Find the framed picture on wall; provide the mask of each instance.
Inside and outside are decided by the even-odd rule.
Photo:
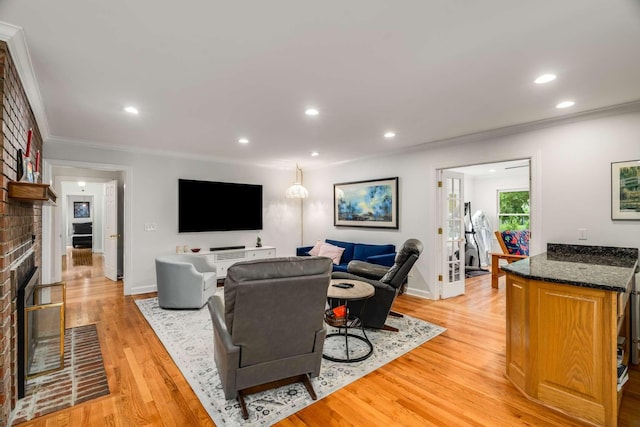
[[[616,162],[611,164],[611,214],[612,220],[640,220],[640,160]]]
[[[74,208],[74,218],[90,218],[90,202],[73,202]]]
[[[398,177],[384,179],[334,184],[334,226],[340,226],[398,229],[399,200],[398,195]]]

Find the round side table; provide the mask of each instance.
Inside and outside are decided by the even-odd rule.
[[[325,317],[325,322],[331,326],[339,328],[339,332],[327,334],[326,339],[333,337],[344,337],[345,357],[340,357],[329,355],[323,352],[323,358],[336,362],[356,362],[364,360],[371,356],[373,352],[373,346],[367,336],[361,320],[366,303],[362,303],[361,312],[356,316],[352,313],[348,313],[347,318],[332,318],[327,315]],[[328,291],[327,297],[330,301],[330,307],[343,304],[348,308],[349,301],[362,300],[366,300],[374,295],[375,291],[373,286],[363,281],[346,279],[332,279]],[[366,346],[366,353],[362,355],[352,358],[349,352],[349,339],[355,339],[363,342]],[[342,288],[333,285],[344,283],[349,284],[354,286],[347,288]],[[351,333],[352,329],[360,329],[363,335],[358,335]]]

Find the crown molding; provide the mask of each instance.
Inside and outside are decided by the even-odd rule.
[[[418,149],[423,149],[428,146],[435,147],[443,145],[460,144],[471,142],[481,141],[533,131],[546,128],[559,126],[589,120],[616,115],[631,113],[640,111],[640,100],[635,100],[625,103],[612,105],[584,111],[513,125],[502,127],[444,139],[423,143],[409,148],[409,150]]]
[[[16,68],[35,118],[41,136],[45,142],[50,135],[49,127],[45,112],[44,105],[34,71],[25,36],[22,28],[5,22],[0,21],[0,40],[5,41],[7,44],[12,58]]]
[[[51,136],[47,141],[47,146],[52,148],[56,146],[61,147],[67,146],[81,148],[86,148],[132,154],[150,155],[162,157],[176,158],[234,165],[257,167],[261,167],[265,169],[283,169],[271,167],[267,165],[257,165],[248,161],[187,152],[183,152],[156,148],[146,148],[116,144],[108,144],[84,140]]]
[[[355,163],[361,161],[382,158],[387,156],[420,152],[445,145],[454,145],[489,140],[497,138],[551,127],[620,114],[633,113],[640,111],[640,99],[626,103],[619,104],[561,116],[499,128],[487,130],[465,135],[423,143],[384,152],[365,155],[355,158],[333,162],[320,166],[305,168],[309,170],[315,170]],[[166,157],[240,165],[248,165],[270,169],[286,170],[285,168],[220,157],[160,149],[100,143],[90,141],[51,136],[47,142],[47,146],[74,146],[80,148],[91,148],[110,151]]]
[[[517,134],[589,120],[617,115],[640,112],[640,99],[629,102],[607,106],[585,111],[503,127],[481,131],[463,135],[421,143],[388,151],[366,155],[356,158],[335,162],[327,166],[338,166],[365,160],[381,158],[391,155],[407,154],[420,152],[447,145],[453,145],[485,141]]]

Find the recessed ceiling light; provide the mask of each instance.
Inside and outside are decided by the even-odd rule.
[[[494,169],[490,169],[489,171],[490,173],[494,173],[497,171]]]
[[[315,151],[313,151],[309,154],[313,157],[319,156],[319,152]]]
[[[319,112],[316,108],[309,108],[305,110],[305,114],[309,116],[316,116],[320,113]]]
[[[557,108],[561,109],[570,107],[575,105],[575,102],[573,101],[563,101],[556,105],[556,109]]]
[[[557,76],[553,74],[544,74],[540,76],[535,80],[533,81],[537,84],[542,84],[550,82],[556,79]]]
[[[125,108],[124,106],[124,111],[126,111],[128,113],[138,115],[136,114],[140,114],[139,113],[138,109],[132,106],[126,106]]]
[[[242,144],[247,144],[249,143],[249,139],[245,138],[242,138],[238,139],[238,142]]]
[[[389,131],[384,134],[385,139],[386,138],[394,138],[396,136],[395,132],[391,131]]]

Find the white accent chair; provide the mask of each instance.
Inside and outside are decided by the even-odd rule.
[[[216,266],[209,263],[208,257],[194,254],[173,254],[156,257],[156,270],[158,301],[161,308],[174,309],[199,309],[207,303],[208,298],[216,292],[217,282]]]

